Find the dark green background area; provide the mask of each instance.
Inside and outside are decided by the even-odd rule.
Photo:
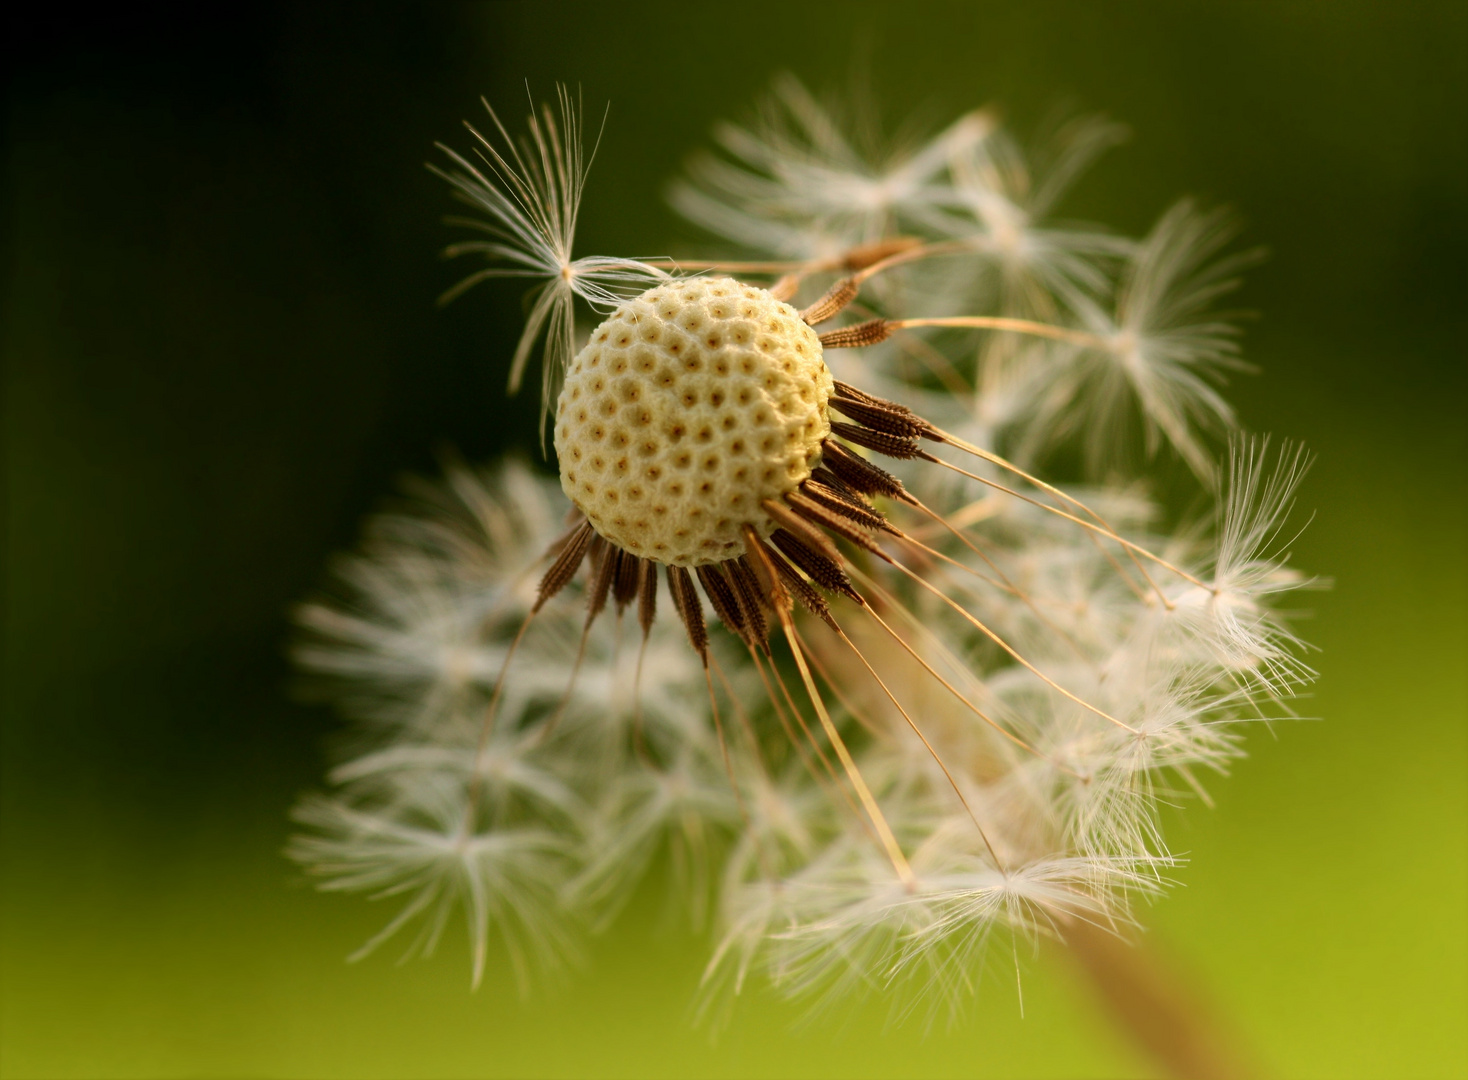
[[[1103,1023],[1058,952],[1025,963],[1024,1018],[1004,963],[987,978],[970,1020],[949,1030],[885,1029],[880,1001],[793,1030],[789,1007],[757,992],[715,1044],[687,1016],[707,943],[663,922],[657,893],[591,949],[586,970],[522,1003],[499,973],[473,995],[460,939],[428,963],[341,962],[387,916],[363,901],[315,896],[280,855],[291,801],[320,778],[333,715],[290,698],[288,613],[403,470],[433,470],[435,448],[450,443],[474,460],[534,445],[534,403],[504,401],[501,385],[522,312],[515,284],[482,287],[443,312],[433,300],[463,269],[437,261],[451,202],[422,166],[436,138],[462,145],[481,92],[515,120],[558,79],[581,85],[594,114],[613,103],[583,211],[579,253],[661,254],[697,240],[662,205],[661,188],[717,118],[742,116],[778,69],[839,92],[862,63],[887,122],[997,103],[1021,133],[1067,102],[1125,120],[1136,138],[1098,167],[1062,210],[1137,233],[1182,193],[1235,205],[1272,258],[1249,276],[1247,356],[1262,368],[1231,388],[1247,426],[1303,440],[1319,458],[1300,499],[1315,519],[1293,550],[1296,564],[1335,579],[1301,624],[1323,676],[1300,721],[1258,731],[1213,811],[1195,805],[1169,823],[1182,885],[1145,916],[1160,946],[1193,971],[1280,1076],[1464,1074],[1468,824],[1465,598],[1465,19],[1462,4],[907,4],[883,5],[689,4],[250,8],[239,19],[126,12],[99,21],[70,11],[9,34],[4,399],[6,526],[3,785],[3,999],[0,1074],[7,1076],[1134,1075],[1147,1067]]]

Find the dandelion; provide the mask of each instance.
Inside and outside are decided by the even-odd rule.
[[[697,220],[771,256],[760,262],[591,260],[647,287],[618,299],[570,356],[572,300],[611,304],[576,272],[556,280],[556,313],[565,332],[545,365],[567,364],[551,408],[555,454],[570,517],[553,540],[551,495],[520,466],[475,477],[457,465],[415,512],[378,519],[361,553],[338,568],[350,595],[303,608],[300,656],[364,722],[365,747],[331,776],[339,791],[304,802],[294,856],[334,888],[410,897],[388,932],[424,919],[420,948],[431,947],[455,906],[468,917],[478,980],[493,925],[514,962],[566,953],[578,927],[604,925],[659,851],[669,854],[690,916],[716,915],[704,1005],[717,1008],[754,976],[812,1002],[870,989],[892,994],[899,1010],[956,1008],[977,984],[989,952],[1131,923],[1133,901],[1159,894],[1174,863],[1159,821],[1160,802],[1221,772],[1241,753],[1241,726],[1266,716],[1312,677],[1274,602],[1310,582],[1287,568],[1280,538],[1305,459],[1235,435],[1221,481],[1216,528],[1164,532],[1159,511],[1134,485],[1063,489],[1000,451],[1082,436],[1109,450],[1124,439],[1124,401],[1202,473],[1207,426],[1233,423],[1207,376],[1234,359],[1227,323],[1205,309],[1231,282],[1240,259],[1218,255],[1222,219],[1177,208],[1147,240],[1091,244],[1101,229],[1044,232],[1038,221],[1111,130],[1089,127],[1037,191],[1020,182],[1015,145],[975,113],[874,170],[798,83],[782,82],[778,110],[759,133],[723,128],[719,139],[739,165],[702,159],[674,200]],[[515,269],[568,264],[581,172],[568,95],[559,126],[531,118],[538,153],[473,176],[500,240],[482,251]],[[996,260],[1043,303],[986,284]],[[999,242],[998,200],[1009,201],[1022,243]],[[994,340],[1018,341],[993,378]],[[998,415],[984,408],[1002,389],[1011,398]]]

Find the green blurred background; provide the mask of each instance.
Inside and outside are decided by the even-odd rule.
[[[513,118],[560,78],[613,105],[583,213],[580,253],[659,254],[693,239],[661,204],[661,187],[718,118],[743,116],[778,69],[839,90],[864,63],[888,122],[997,102],[1022,134],[1060,103],[1105,111],[1133,126],[1133,143],[1105,159],[1062,210],[1137,233],[1182,193],[1234,204],[1272,258],[1249,277],[1247,355],[1263,369],[1231,390],[1249,427],[1302,439],[1319,457],[1301,497],[1316,519],[1294,548],[1297,564],[1335,579],[1303,624],[1323,677],[1302,721],[1259,732],[1212,812],[1196,805],[1169,825],[1183,884],[1146,916],[1158,946],[1194,973],[1281,1077],[1464,1075],[1468,833],[1465,673],[1465,83],[1464,4],[904,4],[880,5],[249,6],[234,17],[121,9],[103,17],[65,9],[12,25],[6,96],[4,922],[0,1071],[5,1077],[710,1076],[1133,1076],[1149,1068],[1102,1020],[1064,957],[1045,950],[1026,966],[1024,1018],[1004,976],[988,980],[969,1021],[950,1030],[886,1029],[880,1002],[793,1029],[789,1007],[756,992],[719,1042],[692,1027],[688,1012],[707,942],[663,923],[657,892],[591,949],[586,970],[521,1002],[505,977],[472,994],[460,939],[429,962],[342,961],[386,916],[361,900],[316,896],[280,856],[291,801],[320,777],[333,715],[290,698],[287,614],[403,470],[430,471],[444,443],[477,460],[534,443],[533,408],[502,402],[502,379],[521,313],[518,287],[483,287],[443,312],[432,301],[462,270],[437,261],[450,200],[422,165],[435,138],[460,143],[481,92]]]

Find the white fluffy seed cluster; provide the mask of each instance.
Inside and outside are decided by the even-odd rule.
[[[843,642],[812,621],[801,649],[821,666],[818,702],[785,695],[727,634],[714,684],[675,614],[643,628],[613,617],[587,623],[586,573],[540,610],[535,576],[561,517],[553,485],[516,466],[413,485],[420,506],[376,519],[329,597],[302,607],[296,657],[359,723],[354,756],[329,773],[331,791],[302,800],[290,853],[328,891],[395,897],[401,908],[358,956],[417,922],[410,950],[429,953],[451,915],[466,915],[476,976],[506,966],[520,977],[570,956],[579,928],[606,926],[665,858],[693,922],[715,905],[718,930],[699,1011],[713,1021],[756,976],[814,1005],[887,987],[899,1017],[921,1002],[948,1009],[1040,936],[1131,923],[1134,902],[1163,890],[1175,861],[1163,841],[1164,807],[1241,755],[1243,726],[1278,714],[1313,675],[1278,607],[1309,581],[1284,564],[1289,511],[1306,462],[1298,451],[1240,439],[1219,476],[1216,538],[1155,531],[1166,515],[1129,482],[1094,488],[1084,509],[1004,470],[1007,497],[920,461],[886,463],[921,501],[922,517],[893,505],[898,524],[925,527],[933,555],[895,544],[857,583],[881,603],[880,621],[836,601]],[[1200,474],[1215,475],[1203,429],[1235,424],[1211,379],[1238,364],[1233,328],[1211,306],[1238,274],[1224,219],[1180,203],[1138,240],[1045,218],[1088,155],[1116,137],[1109,124],[1071,127],[1048,175],[1030,172],[1023,149],[976,113],[925,143],[866,166],[857,139],[800,86],[786,79],[755,129],[724,128],[723,156],[702,158],[673,196],[685,214],[761,258],[862,261],[892,241],[945,253],[888,265],[869,297],[884,317],[941,320],[959,314],[1051,324],[1064,338],[903,341],[831,354],[841,379],[915,409],[977,450],[1032,458],[1057,445],[1084,452],[1100,476],[1130,460],[1138,415],[1149,447],[1169,441]],[[819,453],[832,383],[817,337],[768,292],[724,279],[671,279],[657,266],[594,254],[569,262],[584,169],[578,116],[564,90],[559,111],[533,120],[526,157],[500,125],[447,178],[489,218],[491,271],[544,277],[514,361],[515,378],[542,336],[549,381],[571,367],[555,428],[565,490],[608,540],[656,560],[693,566],[739,551],[738,523],[770,529],[758,503],[793,488]],[[825,709],[911,866],[907,881],[841,783],[826,780],[787,721]],[[570,365],[573,303],[623,305]],[[723,738],[719,709],[748,721],[745,738]]]
[[[632,553],[674,565],[695,566],[734,557],[743,549],[740,527],[749,523],[768,536],[776,527],[760,507],[761,500],[782,498],[811,474],[830,429],[827,405],[834,387],[816,334],[792,307],[762,289],[725,278],[701,278],[661,284],[617,308],[570,364],[556,411],[555,441],[563,490],[603,537]]]

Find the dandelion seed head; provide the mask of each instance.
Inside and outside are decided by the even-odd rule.
[[[688,216],[764,257],[738,264],[572,256],[585,169],[579,113],[566,93],[517,141],[500,125],[445,176],[483,214],[485,276],[524,276],[538,284],[512,368],[517,381],[542,335],[560,488],[518,466],[416,486],[421,506],[375,520],[360,552],[338,564],[339,594],[303,606],[297,657],[363,725],[350,756],[328,774],[331,792],[302,801],[292,855],[330,891],[366,891],[403,905],[369,949],[413,924],[427,953],[455,912],[467,918],[477,981],[494,939],[522,978],[534,955],[563,956],[576,926],[605,927],[661,857],[690,923],[716,922],[703,1004],[759,975],[784,993],[823,1003],[871,990],[890,995],[897,1012],[954,1005],[977,988],[989,952],[1086,924],[1117,928],[1173,867],[1160,811],[1241,756],[1243,725],[1270,715],[1313,676],[1277,601],[1311,581],[1286,566],[1286,521],[1305,462],[1297,450],[1236,438],[1218,474],[1207,437],[1234,425],[1218,382],[1238,361],[1233,326],[1211,308],[1247,258],[1222,254],[1228,219],[1179,203],[1140,241],[1050,219],[1066,187],[1120,132],[1104,120],[1069,124],[1050,155],[1024,149],[982,111],[888,154],[867,155],[841,116],[786,77],[756,124],[717,129],[722,155],[697,158],[672,198]],[[1169,443],[1216,494],[1215,522],[1171,529],[1140,478],[1080,488],[1043,479],[1043,450],[1071,440],[1097,465],[1125,461],[1126,429],[1139,418],[1148,450]],[[591,307],[601,321],[572,358],[574,308]]]
[[[743,550],[742,527],[752,525],[766,538],[777,528],[761,504],[787,495],[809,477],[831,428],[827,409],[833,385],[817,336],[793,308],[764,290],[726,278],[695,278],[658,286],[623,304],[597,328],[571,365],[555,411],[555,441],[563,490],[602,536],[631,553],[671,565],[694,566],[722,561]]]

